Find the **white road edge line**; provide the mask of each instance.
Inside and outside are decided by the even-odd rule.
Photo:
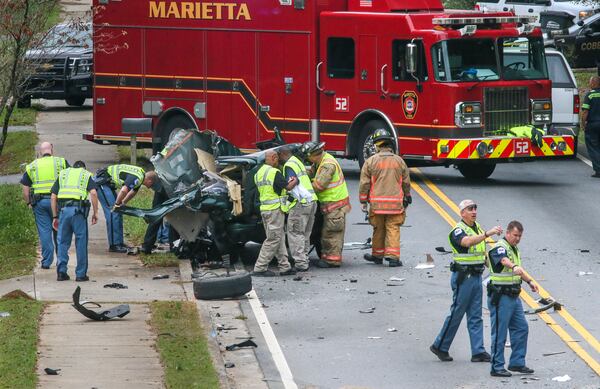
[[[286,389],[297,389],[298,387],[294,380],[293,376],[283,353],[261,303],[254,289],[247,294],[249,302],[267,345],[277,368],[280,374],[283,384]]]
[[[583,157],[579,152],[577,155],[578,160],[579,159],[586,164],[591,167],[592,167],[592,162],[588,159],[585,157]]]

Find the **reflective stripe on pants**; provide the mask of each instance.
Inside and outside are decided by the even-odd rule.
[[[400,226],[405,222],[405,213],[399,214],[371,214],[369,216],[369,223],[373,226],[372,249],[372,255],[376,257],[384,257],[399,259],[400,257]]]
[[[340,265],[342,261],[342,251],[344,242],[345,224],[345,219],[346,213],[342,207],[331,212],[323,214],[323,224],[321,240],[321,259],[335,265]]]

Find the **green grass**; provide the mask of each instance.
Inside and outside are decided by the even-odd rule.
[[[58,2],[53,8],[49,14],[47,20],[46,24],[48,28],[49,30],[49,28],[54,26],[62,21],[61,15],[62,7]]]
[[[0,318],[0,378],[0,388],[35,388],[37,383],[36,364],[36,357],[39,319],[43,308],[43,303],[25,298],[0,298],[0,311],[10,312],[10,317]]]
[[[591,76],[595,75],[597,73],[594,71],[587,71],[574,70],[574,74],[576,79],[581,99],[583,101],[584,94],[584,90],[588,89],[589,80]]]
[[[140,218],[129,216],[124,216],[124,233],[127,240],[131,245],[138,246],[142,244],[147,227],[146,222]],[[150,255],[144,254],[140,254],[139,258],[146,266],[153,267],[165,267],[178,266],[178,259],[172,253],[155,253]],[[128,204],[128,206],[147,209],[152,207],[152,201],[154,192],[143,185],[138,193]]]
[[[138,149],[136,154],[137,158],[137,165],[147,170],[154,170],[153,166],[149,159],[152,155],[150,149]],[[130,164],[131,160],[131,146],[117,146],[117,154],[119,163],[123,163]]]
[[[203,329],[199,321],[198,314],[195,303],[191,302],[152,302],[151,307],[152,316],[151,325],[158,335],[157,346],[165,372],[165,381],[167,388],[219,388],[220,384],[209,353]]]
[[[36,132],[20,131],[18,132],[9,132],[4,147],[2,154],[0,156],[0,175],[15,174],[22,173],[26,170],[23,164],[27,164],[35,159],[35,146],[37,143],[38,137]]]
[[[38,240],[37,231],[32,211],[26,206],[22,199],[21,189],[19,185],[0,185],[0,230],[0,279],[6,279],[26,274],[30,274],[36,263],[36,248]]]
[[[9,126],[31,126],[35,125],[37,113],[40,107],[39,105],[34,105],[30,108],[19,108],[15,107],[9,121]],[[3,125],[6,112],[6,108],[0,116],[0,126]]]

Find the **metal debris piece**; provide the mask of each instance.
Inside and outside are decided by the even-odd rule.
[[[387,331],[390,332],[396,332],[399,331],[395,328],[388,328]]]
[[[293,278],[293,281],[300,281],[302,280],[302,276],[297,276]]]
[[[435,249],[436,251],[441,253],[444,254],[451,254],[452,252],[447,250],[443,247],[439,246],[440,247],[435,247]]]
[[[231,368],[235,367],[235,364],[231,362],[226,362],[224,365],[225,368]]]
[[[580,249],[580,252],[583,253],[588,253],[591,251],[588,249]]]
[[[577,275],[579,276],[583,276],[592,275],[595,273],[591,272],[579,271]]]
[[[405,280],[405,278],[403,278],[392,276],[394,277],[390,277],[389,280],[390,281],[398,281],[400,282]]]
[[[377,291],[367,291],[368,294],[373,295],[377,293]]]
[[[368,339],[374,339],[372,340],[382,339],[382,337],[378,336],[369,336]]]
[[[434,260],[431,254],[426,254],[426,263],[431,264],[435,261]]]
[[[421,263],[416,266],[415,265],[415,269],[420,269],[420,270],[424,269],[428,269],[433,268],[436,266],[432,263]]]
[[[250,339],[245,340],[245,341],[227,346],[226,345],[226,350],[228,351],[232,351],[240,348],[247,347],[258,347],[258,345]]]
[[[566,353],[565,351],[562,351],[558,352],[554,352],[541,354],[545,357],[556,355],[558,355]]]
[[[87,304],[92,304],[100,308],[102,308],[100,304],[93,302],[88,302],[86,301],[80,302],[80,297],[81,289],[78,285],[73,295],[73,302],[72,306],[83,315],[88,318],[93,320],[100,321],[105,321],[110,320],[117,317],[121,318],[125,316],[130,313],[129,305],[125,304],[114,307],[108,310],[100,311],[94,311],[83,306]]]
[[[361,313],[369,314],[374,312],[376,308],[375,307],[371,307],[371,308],[364,310],[359,310],[360,314]]]
[[[551,308],[554,308],[554,312],[555,311],[561,310],[562,306],[562,304],[561,304],[556,301],[551,297],[546,297],[548,298],[540,298],[537,302],[537,303],[542,305],[539,307],[534,309],[524,310],[524,314],[528,315],[535,314],[545,311]]]
[[[125,289],[128,289],[128,286],[124,285],[120,283],[115,282],[110,284],[105,284],[104,287],[105,288]]]
[[[168,279],[169,277],[169,275],[162,275],[158,274],[160,275],[156,275],[152,278],[153,280]]]
[[[371,239],[372,238],[368,238],[365,242],[352,242],[344,243],[344,247],[343,245],[344,250],[363,250],[372,248]]]
[[[552,378],[553,381],[562,382],[566,382],[571,380],[571,377],[569,375],[565,375],[563,376],[559,376]]]
[[[58,372],[62,369],[58,369],[46,368],[44,370],[47,375],[57,375],[59,374]]]
[[[356,283],[359,281],[356,279],[350,279],[350,283]]]

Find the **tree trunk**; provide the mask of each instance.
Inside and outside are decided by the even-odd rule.
[[[8,128],[9,122],[11,117],[16,103],[16,99],[13,99],[6,109],[6,111],[3,123],[2,131],[2,135],[0,141],[0,155],[2,154],[5,143],[7,138],[8,132]]]

